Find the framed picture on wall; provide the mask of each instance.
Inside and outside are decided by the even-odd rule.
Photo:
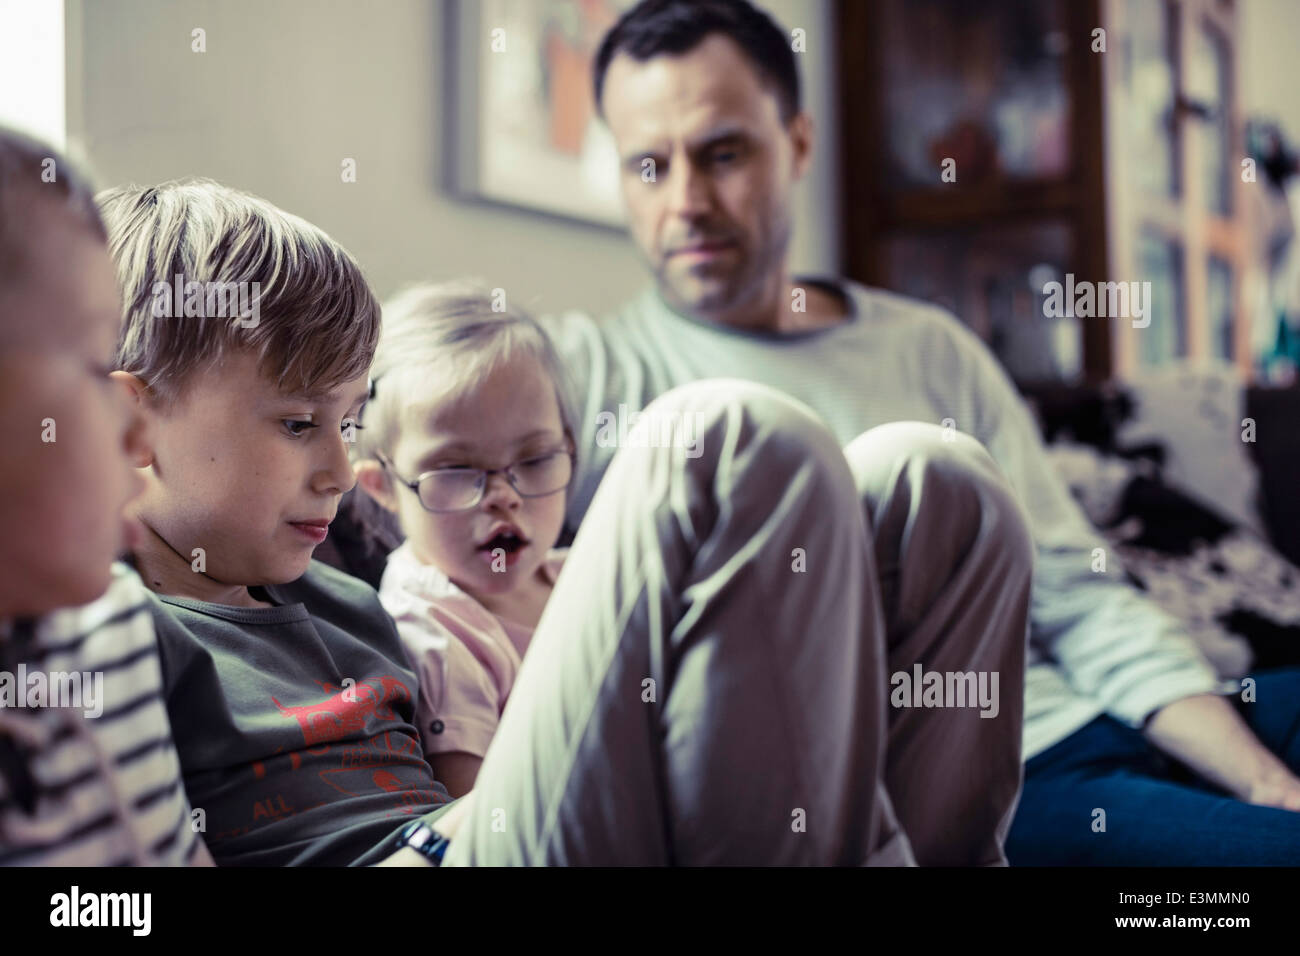
[[[633,0],[449,0],[447,7],[445,97],[447,120],[444,130],[449,186],[456,195],[508,204],[617,228],[624,222],[618,190],[618,161],[612,138],[595,111],[590,67],[601,37]]]

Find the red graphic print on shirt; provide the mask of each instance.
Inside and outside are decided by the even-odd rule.
[[[402,703],[413,704],[411,692],[400,678],[391,676],[370,677],[346,687],[317,681],[330,696],[316,703],[287,707],[274,697],[270,698],[281,716],[296,721],[302,733],[303,746],[288,753],[290,773],[306,767],[322,782],[339,794],[353,798],[378,793],[392,794],[392,812],[399,814],[423,813],[441,800],[438,794],[423,785],[422,774],[412,775],[410,767],[417,764],[428,770],[415,734],[383,729],[383,725],[406,722],[393,706]],[[275,792],[254,803],[253,819],[260,822],[289,816],[333,801],[329,797],[297,805]],[[255,778],[273,782],[264,761],[256,761],[252,767]]]
[[[397,720],[391,704],[395,701],[410,700],[411,696],[404,683],[394,677],[386,676],[377,678],[369,678],[355,685],[340,689],[322,702],[303,706],[285,707],[272,696],[272,701],[283,716],[292,717],[298,721],[303,731],[306,745],[311,747],[342,739],[363,730],[368,717],[372,716],[382,720]],[[329,690],[332,686],[322,682],[322,687]]]

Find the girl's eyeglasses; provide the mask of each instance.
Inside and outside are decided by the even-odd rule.
[[[499,473],[504,474],[511,487],[522,497],[533,498],[554,494],[566,488],[572,480],[574,468],[574,454],[565,449],[521,460],[502,469],[480,469],[465,467],[440,468],[422,473],[414,481],[403,478],[384,454],[376,453],[377,459],[399,482],[414,491],[425,510],[434,513],[448,513],[468,510],[477,506],[484,495],[489,477]]]

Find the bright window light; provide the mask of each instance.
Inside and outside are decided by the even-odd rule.
[[[64,0],[0,0],[0,122],[47,141],[59,149],[66,146],[65,47]]]

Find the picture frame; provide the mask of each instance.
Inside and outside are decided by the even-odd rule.
[[[594,109],[590,64],[603,35],[632,0],[448,0],[446,6],[444,80],[446,186],[457,197],[507,205],[622,231],[624,218],[618,183],[619,163],[612,137]]]

